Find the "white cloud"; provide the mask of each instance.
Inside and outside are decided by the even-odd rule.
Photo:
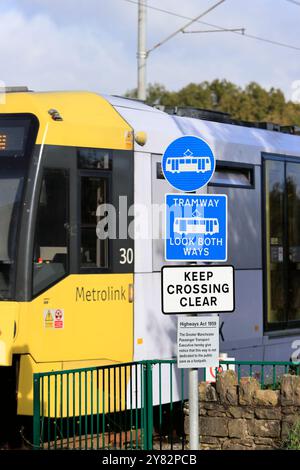
[[[136,85],[136,60],[137,6],[121,0],[59,0],[1,0],[0,52],[1,56],[0,79],[9,84],[27,84],[34,89],[86,89],[119,94]],[[177,89],[191,82],[225,78],[243,86],[253,79],[267,87],[280,87],[290,97],[292,81],[300,79],[298,66],[300,52],[288,50],[227,33],[205,34],[180,34],[160,48],[150,54],[148,62],[148,81],[164,83],[169,89]],[[202,20],[227,27],[246,27],[248,33],[262,36],[300,46],[298,23],[300,8],[281,0],[276,0],[277,9],[273,8],[275,0],[228,0]],[[183,25],[186,21],[148,9],[148,47],[152,46]],[[215,0],[148,0],[148,4],[193,17],[213,4]],[[190,29],[207,29],[205,25],[195,24]]]
[[[0,71],[0,79],[9,85],[20,84],[26,84],[35,89],[89,89],[112,93],[124,91],[120,75],[133,84],[134,80],[128,69],[128,60],[126,48],[120,37],[116,37],[79,24],[60,27],[48,16],[44,14],[36,14],[28,18],[21,11],[13,10],[1,14],[0,45],[1,66]]]

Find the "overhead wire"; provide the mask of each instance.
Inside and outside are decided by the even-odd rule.
[[[153,46],[152,48],[147,51],[147,55],[148,54],[165,43],[171,39],[176,35],[181,32],[184,32],[185,29],[191,25],[196,22],[201,18],[209,13],[220,5],[226,1],[227,0],[220,0],[215,4],[213,5],[208,9],[192,19],[186,24],[182,27],[178,29],[174,32],[168,36],[162,41],[161,41]]]
[[[288,1],[290,3],[294,4],[298,6],[300,6],[300,2],[295,0],[285,0]]]
[[[230,33],[245,37],[277,46],[294,50],[300,51],[300,46],[297,46],[274,40],[268,38],[250,34],[245,32],[229,31]],[[176,17],[187,20],[193,20],[193,18],[184,15],[147,4],[144,4],[147,8],[156,11],[170,15]],[[223,30],[227,32],[228,28],[218,25],[199,20],[196,21],[196,22],[215,28],[221,31]],[[138,0],[122,0],[132,4],[138,5]],[[300,6],[300,1],[299,3],[294,0],[287,0]]]

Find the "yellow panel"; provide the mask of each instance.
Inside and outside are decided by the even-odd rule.
[[[20,365],[20,369],[18,385],[18,392],[17,396],[18,402],[17,413],[20,415],[33,415],[33,373],[42,372],[50,372],[56,370],[61,370],[61,364],[57,363],[39,364],[34,363],[32,359],[29,354],[21,355]]]
[[[12,365],[12,360],[13,344],[15,339],[15,335],[17,327],[18,321],[19,304],[15,302],[7,302],[3,301],[5,302],[1,302],[0,315],[0,366],[8,366]]]
[[[30,303],[21,303],[17,337],[14,346],[14,353],[23,353],[30,352],[35,362],[53,362],[84,361],[98,359],[119,362],[132,359],[133,349],[133,305],[130,301],[129,294],[133,281],[133,274],[95,274],[93,275],[70,275]],[[55,321],[56,311],[61,311],[62,320]],[[49,322],[49,311],[53,318],[53,323]]]
[[[33,373],[88,367],[133,361],[133,305],[129,297],[133,282],[133,274],[116,274],[102,275],[71,275],[31,302],[18,304],[20,311],[16,338],[13,345],[13,353],[21,355],[20,377],[18,391],[18,414],[31,414],[33,397],[32,382]],[[45,406],[49,406],[46,399]]]
[[[50,92],[46,93],[6,93],[6,103],[0,105],[0,113],[31,113],[36,115],[40,123],[40,127],[36,144],[41,144],[48,123],[46,143],[50,145],[58,145],[101,148],[107,148],[124,150],[133,148],[133,136],[132,129],[126,122],[105,99],[95,93],[83,92]],[[54,121],[48,113],[49,109],[56,109],[62,117],[64,121]]]
[[[133,274],[113,274],[109,275],[71,275],[31,302],[27,303],[1,303],[3,318],[0,325],[3,329],[3,340],[0,334],[0,360],[3,365],[11,365],[12,354],[21,354],[21,360],[18,393],[18,413],[23,414],[32,414],[32,373],[37,372],[63,369],[78,367],[131,361],[133,357],[133,305],[131,296],[133,281]],[[133,134],[132,129],[107,101],[98,95],[84,92],[57,92],[53,93],[14,93],[6,95],[6,103],[1,105],[0,113],[32,113],[38,118],[40,125],[37,141],[38,144],[129,150],[133,148]],[[64,121],[54,121],[48,113],[49,109],[57,109]],[[1,351],[1,338],[3,347]]]
[[[115,369],[96,370],[66,373],[62,375],[56,375],[52,374],[40,379],[39,386],[41,410],[41,415],[47,417],[63,417],[82,416],[99,413],[116,412],[125,409],[129,381],[132,370],[128,365],[125,375],[125,367]],[[59,363],[36,364],[29,355],[22,355],[21,357],[18,399],[18,415],[33,415],[33,373],[58,371],[65,370]],[[85,367],[94,367],[104,365],[99,361],[93,361],[93,365],[89,362],[82,362],[80,368]],[[134,398],[133,395],[131,403],[134,408]]]

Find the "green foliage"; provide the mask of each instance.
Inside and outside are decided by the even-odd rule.
[[[292,428],[289,434],[285,447],[290,450],[300,450],[300,420],[295,423],[295,424]]]
[[[217,79],[211,82],[206,81],[199,83],[191,83],[176,92],[170,92],[162,85],[157,83],[149,85],[147,91],[147,98],[146,102],[151,105],[157,104],[168,106],[186,106],[198,108],[211,109],[229,113],[235,119],[247,121],[265,121],[277,123],[284,125],[300,125],[300,105],[290,101],[286,101],[283,92],[279,89],[272,88],[268,91],[255,82],[249,83],[244,89],[229,81]],[[127,97],[136,98],[137,93],[136,89],[126,92]]]

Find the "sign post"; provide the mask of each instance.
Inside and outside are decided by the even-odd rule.
[[[200,318],[196,316],[191,316],[187,317],[178,317],[178,328],[177,332],[178,344],[178,368],[189,368],[189,417],[190,449],[195,450],[199,450],[199,410],[198,387],[198,368],[211,366],[215,366],[218,361],[219,347],[219,318],[216,316],[206,316]]]
[[[190,450],[199,450],[199,408],[198,385],[198,368],[190,368],[189,371],[189,426],[190,446]]]
[[[199,411],[198,388],[198,368],[219,367],[219,317],[214,313],[229,312],[234,311],[234,270],[232,266],[213,266],[164,266],[161,271],[162,293],[162,313],[167,314],[187,314],[187,317],[178,317],[177,340],[178,349],[177,354],[178,368],[189,368],[189,414],[190,450],[199,450]]]
[[[166,214],[165,257],[166,261],[207,262],[227,262],[227,196],[219,194],[194,194],[197,190],[208,184],[215,170],[215,160],[212,150],[204,140],[193,136],[183,136],[170,143],[162,158],[162,170],[166,179],[172,187],[185,193],[166,194]],[[232,266],[199,266],[164,266],[161,272],[162,290],[162,314],[187,314],[187,317],[179,317],[177,333],[178,356],[178,368],[189,368],[189,410],[190,450],[199,450],[199,411],[198,388],[198,368],[219,367],[219,317],[215,314],[234,311],[234,271]]]

